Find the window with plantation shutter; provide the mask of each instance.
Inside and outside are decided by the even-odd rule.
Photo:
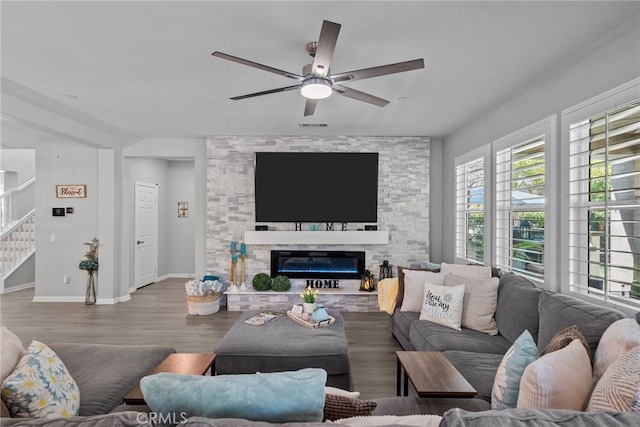
[[[640,305],[640,99],[620,107],[580,120],[571,122],[569,126],[569,232],[568,250],[569,288],[573,291],[598,296],[605,300],[630,305]]]
[[[496,267],[544,281],[545,263],[545,155],[545,135],[503,149],[497,149],[495,156],[496,184],[496,218],[495,241]]]
[[[483,156],[467,161],[456,159],[456,255],[458,259],[476,263],[484,263],[485,257],[485,235],[484,231],[485,211],[485,158]]]

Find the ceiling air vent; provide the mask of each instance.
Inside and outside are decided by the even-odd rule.
[[[324,128],[328,127],[328,123],[299,123],[299,126],[305,128]]]

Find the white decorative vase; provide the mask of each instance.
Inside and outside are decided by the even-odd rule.
[[[307,313],[311,315],[316,309],[316,303],[308,303],[304,302],[303,305],[303,312]]]

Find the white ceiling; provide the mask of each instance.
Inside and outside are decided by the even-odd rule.
[[[45,2],[1,1],[1,65],[2,91],[37,103],[79,121],[130,139],[193,137],[212,135],[413,135],[441,137],[478,118],[586,50],[640,11],[640,2],[589,1],[527,2],[313,2],[115,1]],[[342,24],[332,64],[332,72],[341,72],[419,58],[425,59],[425,69],[344,84],[391,101],[384,109],[335,95],[319,103],[314,116],[303,118],[304,100],[297,90],[239,101],[228,100],[232,96],[291,85],[293,80],[210,56],[216,50],[298,74],[311,59],[305,52],[306,43],[317,39],[323,18]],[[300,129],[299,122],[328,122],[327,129]]]

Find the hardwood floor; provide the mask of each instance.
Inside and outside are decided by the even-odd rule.
[[[82,303],[33,303],[33,288],[0,296],[0,324],[12,330],[26,344],[34,339],[44,342],[69,342],[131,345],[138,344],[155,344],[172,346],[179,352],[212,352],[222,337],[239,316],[240,312],[228,312],[224,309],[210,316],[188,316],[184,288],[185,279],[168,279],[143,288],[132,294],[131,301],[114,305],[87,306]],[[396,360],[394,352],[401,349],[389,332],[387,313],[345,313],[343,315],[348,342],[352,377],[352,389],[360,392],[363,399],[392,396],[396,394]]]

